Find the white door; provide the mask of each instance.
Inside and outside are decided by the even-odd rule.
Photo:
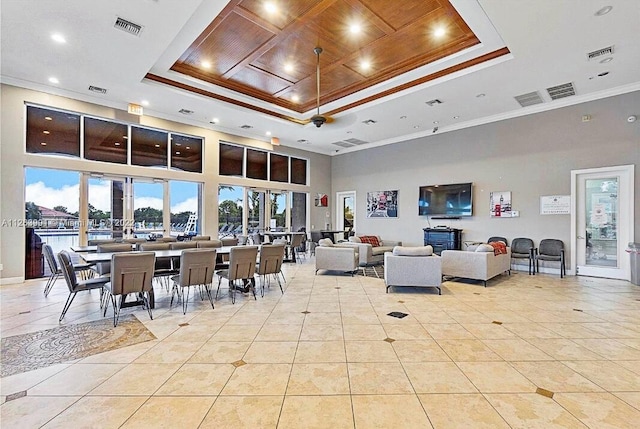
[[[575,209],[572,212],[572,240],[575,258],[571,265],[579,275],[630,280],[630,262],[625,250],[628,243],[633,241],[634,233],[633,195],[634,165],[572,171],[572,204]]]
[[[336,231],[345,231],[345,240],[347,234],[351,231],[355,231],[355,225],[356,195],[355,191],[350,191],[346,192],[338,192],[336,195],[337,206],[336,221]]]

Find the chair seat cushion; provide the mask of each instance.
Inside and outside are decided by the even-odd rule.
[[[431,245],[425,246],[412,247],[400,246],[395,246],[392,251],[393,255],[398,256],[431,256],[433,253],[433,249]]]
[[[375,256],[383,256],[385,252],[392,252],[394,247],[390,246],[379,246],[377,247],[372,247],[372,255]]]
[[[552,261],[561,261],[561,257],[559,256],[543,255],[539,255],[538,254],[537,259],[541,260]]]

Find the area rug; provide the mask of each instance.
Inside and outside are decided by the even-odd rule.
[[[384,277],[384,266],[382,265],[374,265],[376,266],[372,266],[360,267],[358,270],[358,275],[362,275],[368,277],[379,278],[383,279]]]
[[[157,339],[134,315],[129,314],[120,317],[117,327],[113,328],[113,322],[112,318],[66,326],[4,338],[1,341],[1,361],[0,377],[4,377],[86,357],[96,354],[147,341]]]

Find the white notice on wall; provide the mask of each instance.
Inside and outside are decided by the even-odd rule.
[[[570,214],[571,199],[571,195],[556,195],[552,196],[540,196],[540,215]]]

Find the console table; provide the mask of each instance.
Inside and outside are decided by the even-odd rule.
[[[461,244],[462,230],[453,228],[424,228],[424,245],[431,245],[433,248],[435,253],[439,255],[444,250],[461,250]]]

